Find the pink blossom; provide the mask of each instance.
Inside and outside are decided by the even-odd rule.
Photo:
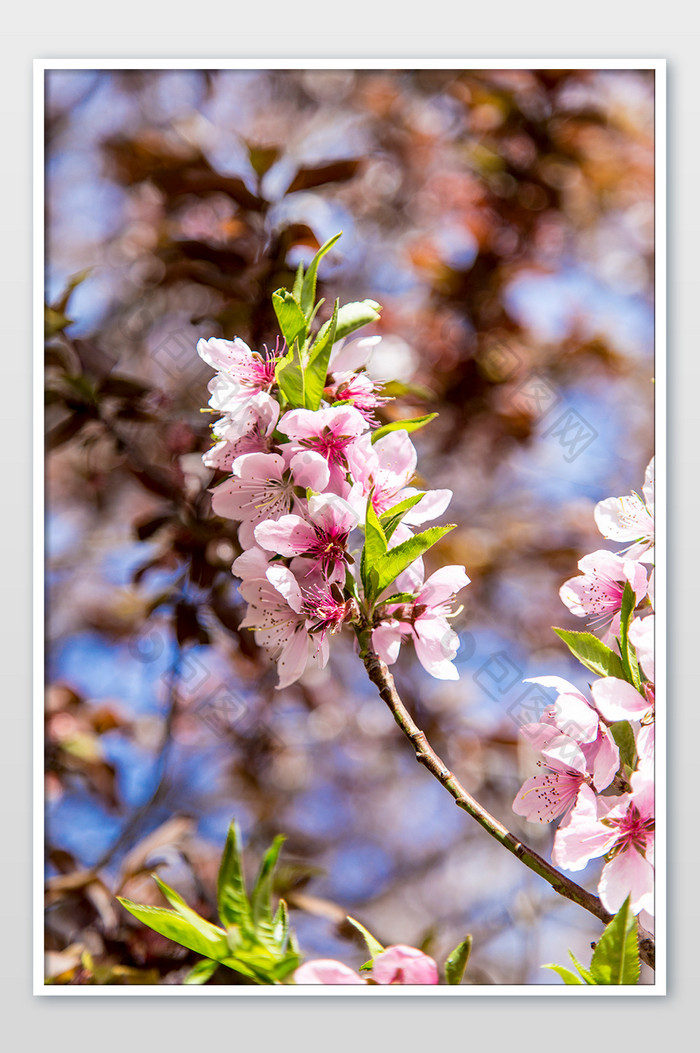
[[[234,460],[245,453],[269,452],[272,442],[272,435],[279,416],[279,404],[268,394],[260,392],[239,403],[234,414],[229,414],[214,424],[212,431],[214,438],[218,440],[214,446],[203,455],[203,463],[209,467],[230,472]]]
[[[579,743],[594,741],[598,735],[599,719],[597,712],[580,691],[567,681],[557,676],[545,676],[526,679],[524,683],[534,683],[557,691],[557,700],[545,708],[540,718],[541,722],[553,725]]]
[[[546,769],[545,773],[527,779],[513,801],[513,810],[531,822],[546,823],[570,811],[588,777],[586,759],[580,746],[571,738],[550,725],[536,724],[525,726],[522,730],[527,741],[542,753],[542,759],[537,765]]]
[[[329,582],[344,582],[346,566],[349,558],[346,547],[349,533],[358,525],[358,513],[342,498],[333,493],[312,496],[308,503],[308,520],[296,515],[284,515],[275,521],[270,520],[259,524],[255,529],[255,539],[263,548],[286,557],[298,555],[308,557],[313,568],[319,570]]]
[[[436,963],[432,958],[415,948],[404,945],[395,945],[388,948],[374,958],[370,976],[379,984],[422,985],[438,984],[438,971]]]
[[[599,894],[606,909],[612,913],[616,912],[629,894],[633,913],[645,910],[653,912],[654,800],[653,772],[649,762],[641,761],[638,769],[631,777],[632,794],[596,799],[592,791],[584,786],[568,821],[560,826],[555,837],[552,859],[557,865],[573,871],[583,869],[592,858],[606,856],[606,861],[599,883]]]
[[[376,408],[388,403],[391,399],[380,396],[376,387],[369,377],[363,373],[346,372],[337,374],[333,377],[333,382],[324,389],[324,397],[329,401],[341,401],[348,402],[358,410],[371,427],[376,427],[379,423],[374,414]]]
[[[296,984],[317,984],[332,985],[373,983],[381,985],[428,985],[439,984],[438,967],[432,958],[415,948],[404,945],[395,945],[389,947],[374,958],[371,971],[366,971],[361,975],[340,962],[329,960],[318,960],[305,963],[296,970],[294,978]]]
[[[647,588],[647,578],[645,568],[637,561],[625,559],[605,550],[598,550],[582,558],[577,565],[584,573],[565,582],[560,589],[561,601],[577,616],[590,618],[596,627],[605,626],[615,632],[619,626],[619,617],[625,582],[629,581],[635,593],[637,604],[644,598]]]
[[[277,454],[251,453],[238,457],[233,464],[233,477],[220,484],[212,492],[212,506],[215,514],[240,522],[239,536],[242,546],[253,545],[255,524],[266,520],[279,517],[290,511],[294,498],[293,485],[286,468],[284,458]]]
[[[398,429],[388,433],[373,444],[369,435],[362,436],[350,449],[348,455],[349,464],[353,479],[359,485],[364,496],[372,495],[372,505],[378,516],[403,500],[420,492],[408,486],[415,473],[417,464],[417,453],[405,429]],[[403,519],[404,525],[418,525],[435,518],[444,513],[452,497],[452,491],[448,490],[427,491],[415,506],[407,512]]]
[[[412,638],[418,659],[428,673],[439,679],[458,679],[459,675],[453,662],[458,650],[459,638],[451,628],[447,619],[452,615],[452,604],[457,593],[470,582],[464,567],[452,565],[441,568],[427,579],[411,604],[388,605],[387,615],[372,631],[372,647],[387,664],[393,664],[398,657],[401,641],[404,636]]]
[[[240,626],[254,630],[256,642],[266,650],[271,660],[277,660],[279,679],[277,689],[288,686],[301,676],[310,659],[323,669],[328,659],[328,643],[323,638],[310,636],[307,630],[302,593],[294,576],[289,569],[278,564],[268,567],[265,578],[246,578],[239,587],[239,592],[249,605],[247,613]]]
[[[358,410],[351,406],[340,406],[314,411],[303,409],[289,410],[279,421],[279,429],[291,439],[290,453],[294,454],[303,450],[312,450],[318,453],[327,461],[330,472],[329,484],[333,490],[345,496],[349,489],[346,480],[348,465],[347,458],[348,450],[360,435],[367,430],[368,424]]]
[[[280,351],[270,352],[265,348],[264,354],[252,351],[244,341],[237,337],[232,341],[216,338],[198,340],[197,352],[204,361],[220,374],[214,383],[212,393],[216,408],[226,411],[229,406],[256,393],[268,390],[275,383],[275,369]]]
[[[654,561],[654,458],[646,468],[642,499],[636,493],[616,498],[608,498],[598,503],[594,513],[597,526],[604,538],[616,541],[628,542],[627,556],[631,559],[640,559],[647,564]]]

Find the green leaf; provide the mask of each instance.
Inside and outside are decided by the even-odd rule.
[[[345,304],[339,308],[334,342],[338,341],[360,328],[366,325],[376,321],[380,318],[381,305],[373,300],[367,299],[362,301]],[[327,321],[319,331],[319,337],[323,335],[329,324]]]
[[[305,396],[305,407],[314,411],[319,408],[327,378],[328,364],[335,336],[338,313],[338,301],[336,300],[332,317],[328,328],[323,336],[319,333],[310,348],[309,355],[304,374]]]
[[[639,689],[641,685],[641,679],[635,650],[629,639],[628,631],[630,622],[637,603],[636,596],[629,582],[626,580],[623,593],[620,616],[620,649],[624,671],[624,676],[635,688]]]
[[[317,271],[320,261],[327,252],[332,248],[342,235],[341,231],[322,245],[315,255],[303,280],[300,301],[301,308],[306,318],[310,319],[314,306],[316,293]]]
[[[380,518],[387,540],[389,540],[407,512],[421,500],[425,492],[421,492],[410,497],[396,504],[381,515]]]
[[[277,835],[262,859],[254,888],[251,897],[251,903],[254,926],[258,931],[262,929],[266,937],[275,947],[277,943],[275,935],[271,904],[272,878],[282,845],[285,839],[283,835]]]
[[[218,932],[218,927],[213,925],[192,909],[180,895],[160,880],[156,874],[152,875],[162,894],[174,910],[179,914],[195,929],[207,939],[211,938],[213,931]]]
[[[620,758],[621,764],[629,766],[633,771],[636,766],[636,745],[634,733],[629,722],[625,720],[621,720],[610,725],[610,730],[619,749]]]
[[[375,568],[377,572],[376,594],[378,595],[394,581],[397,576],[427,551],[446,534],[456,527],[454,523],[446,526],[430,528],[423,532],[410,538],[388,551]]]
[[[623,666],[619,656],[592,633],[573,631],[553,627],[553,631],[563,640],[577,659],[588,669],[601,677],[617,677],[624,680]]]
[[[293,294],[282,288],[272,293],[272,303],[279,322],[281,331],[289,348],[297,339],[301,345],[306,338],[306,319],[298,303]]]
[[[347,921],[356,929],[360,932],[364,939],[372,960],[384,951],[385,948],[371,934],[364,926],[351,916],[347,916]]]
[[[189,972],[183,980],[183,985],[203,985],[209,980],[219,966],[220,962],[210,959],[203,958]]]
[[[117,897],[122,906],[139,920],[153,930],[177,943],[206,957],[221,960],[229,954],[225,932],[217,927],[203,921],[210,931],[210,935],[205,935],[201,928],[193,925],[178,912],[169,909],[137,904],[125,898]]]
[[[305,393],[304,370],[300,354],[298,341],[295,340],[288,350],[286,355],[278,361],[275,372],[276,380],[282,394],[292,408],[305,408]]]
[[[591,973],[596,985],[635,985],[639,979],[640,969],[637,927],[637,919],[630,909],[629,895],[613,919],[606,927],[596,946],[591,963]]]
[[[286,902],[282,899],[279,899],[278,907],[273,920],[274,932],[276,940],[279,946],[284,946],[289,934],[289,916]]]
[[[396,430],[404,430],[408,432],[412,432],[425,426],[437,417],[438,413],[431,413],[422,417],[392,422],[380,427],[373,432],[371,440],[373,444],[385,435]]]
[[[382,604],[405,604],[414,602],[416,596],[412,593],[404,592],[395,593],[388,597],[382,599]]]
[[[472,948],[473,939],[471,935],[467,935],[465,939],[454,949],[445,961],[445,977],[449,985],[458,985],[461,983]]]
[[[304,276],[304,268],[303,261],[300,260],[296,273],[292,291],[292,294],[297,303],[301,304],[301,298]]]
[[[583,980],[589,985],[595,985],[596,982],[593,978],[589,970],[581,964],[571,950],[569,950],[569,954]]]
[[[388,547],[385,533],[373,507],[371,494],[367,502],[365,530],[365,544],[361,554],[360,570],[365,594],[372,599],[376,593],[373,589],[373,580],[376,576],[375,572],[378,565],[387,552]]]
[[[575,974],[566,968],[565,967],[552,964],[542,965],[542,968],[550,969],[558,973],[566,985],[583,985],[583,981]]]
[[[217,896],[219,916],[226,927],[237,926],[250,930],[252,925],[251,912],[243,875],[240,851],[240,831],[235,820],[230,826],[218,875],[217,886]]]

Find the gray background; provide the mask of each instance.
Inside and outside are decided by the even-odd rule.
[[[693,722],[698,696],[698,674],[692,671],[694,525],[700,520],[698,488],[697,393],[700,388],[697,247],[700,224],[698,216],[698,33],[678,2],[638,4],[633,10],[594,0],[581,7],[547,3],[502,2],[484,11],[439,0],[417,15],[407,6],[400,15],[363,0],[329,14],[328,4],[307,3],[296,27],[293,22],[298,5],[268,2],[263,11],[218,2],[200,10],[184,4],[147,9],[141,0],[122,0],[118,8],[88,3],[38,4],[6,18],[0,99],[5,135],[2,224],[3,365],[2,434],[3,551],[2,702],[3,764],[0,768],[0,818],[2,861],[0,996],[7,1047],[19,1053],[47,1050],[186,1050],[211,1047],[250,1050],[432,1049],[452,1044],[489,1051],[611,1049],[623,1044],[637,1050],[654,1050],[673,1034],[693,1033],[697,979],[698,847],[694,829],[696,748]],[[626,57],[668,58],[669,120],[669,312],[669,589],[672,601],[669,619],[669,995],[665,998],[599,998],[583,1002],[561,997],[370,998],[202,998],[114,997],[34,998],[31,993],[31,656],[31,339],[31,60],[36,57],[292,57],[448,58],[465,65],[469,58]]]

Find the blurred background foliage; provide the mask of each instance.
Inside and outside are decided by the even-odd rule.
[[[564,960],[568,946],[586,961],[596,922],[559,898],[468,821],[414,760],[345,639],[335,640],[329,667],[282,692],[249,632],[237,630],[244,611],[229,567],[238,552],[234,525],[211,516],[208,488],[216,480],[199,459],[209,444],[208,371],[194,351],[198,337],[239,335],[256,349],[277,339],[269,296],[334,232],[345,234],[322,268],[320,288],[328,303],[373,297],[384,305],[373,376],[392,382],[384,419],[438,411],[439,419],[415,437],[426,485],[455,490],[449,518],[459,525],[431,554],[431,565],[463,562],[472,578],[461,619],[460,682],[434,682],[405,650],[397,667],[398,688],[441,754],[486,806],[544,854],[552,831],[521,825],[509,807],[528,765],[516,746],[518,724],[528,718],[523,677],[554,672],[586,685],[549,628],[574,624],[557,595],[582,554],[605,545],[594,530],[594,502],[639,487],[653,446],[653,74],[647,71],[393,70],[64,71],[46,74],[47,313],[47,978],[58,983],[180,983],[195,959],[122,912],[112,895],[160,904],[154,870],[207,917],[215,917],[214,881],[228,823],[236,816],[253,859],[278,831],[287,835],[279,879],[305,954],[361,963],[364,951],[342,919],[349,911],[386,943],[410,943],[443,957],[469,931],[475,936],[467,983],[550,983],[541,962]],[[595,864],[581,878],[593,888]],[[240,983],[231,973],[212,982]]]

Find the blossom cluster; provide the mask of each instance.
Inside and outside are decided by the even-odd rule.
[[[607,499],[595,506],[595,521],[604,539],[627,544],[619,554],[604,549],[582,557],[578,565],[582,573],[563,584],[560,597],[574,615],[587,619],[598,634],[557,631],[580,661],[598,676],[592,683],[590,699],[565,680],[550,675],[530,681],[556,692],[556,701],[545,709],[538,721],[520,728],[524,739],[539,753],[542,772],[526,781],[514,800],[514,811],[531,821],[545,823],[563,817],[554,837],[552,861],[568,871],[580,871],[594,858],[604,858],[598,891],[606,910],[615,913],[629,895],[632,912],[654,914],[654,735],[655,701],[654,629],[654,460],[647,466],[642,493]]]
[[[310,664],[323,668],[329,658],[329,638],[348,624],[365,633],[368,644],[388,663],[396,662],[402,642],[412,639],[419,662],[436,678],[457,679],[454,658],[460,641],[449,623],[454,597],[469,581],[463,566],[443,567],[425,580],[422,555],[449,527],[434,528],[418,535],[415,528],[442,516],[453,494],[448,490],[421,491],[412,486],[418,458],[408,432],[429,418],[380,426],[375,410],[387,402],[366,371],[370,356],[377,353],[380,336],[333,341],[319,389],[318,408],[311,408],[280,382],[280,369],[293,369],[283,340],[273,350],[253,351],[239,338],[199,340],[196,351],[216,373],[209,385],[211,409],[220,415],[213,426],[214,446],[203,456],[204,464],[227,475],[211,492],[214,513],[237,522],[242,553],[231,568],[240,579],[239,593],[249,606],[241,625],[254,631],[257,642],[277,664],[279,689],[294,683]],[[303,357],[297,374],[304,386]]]

